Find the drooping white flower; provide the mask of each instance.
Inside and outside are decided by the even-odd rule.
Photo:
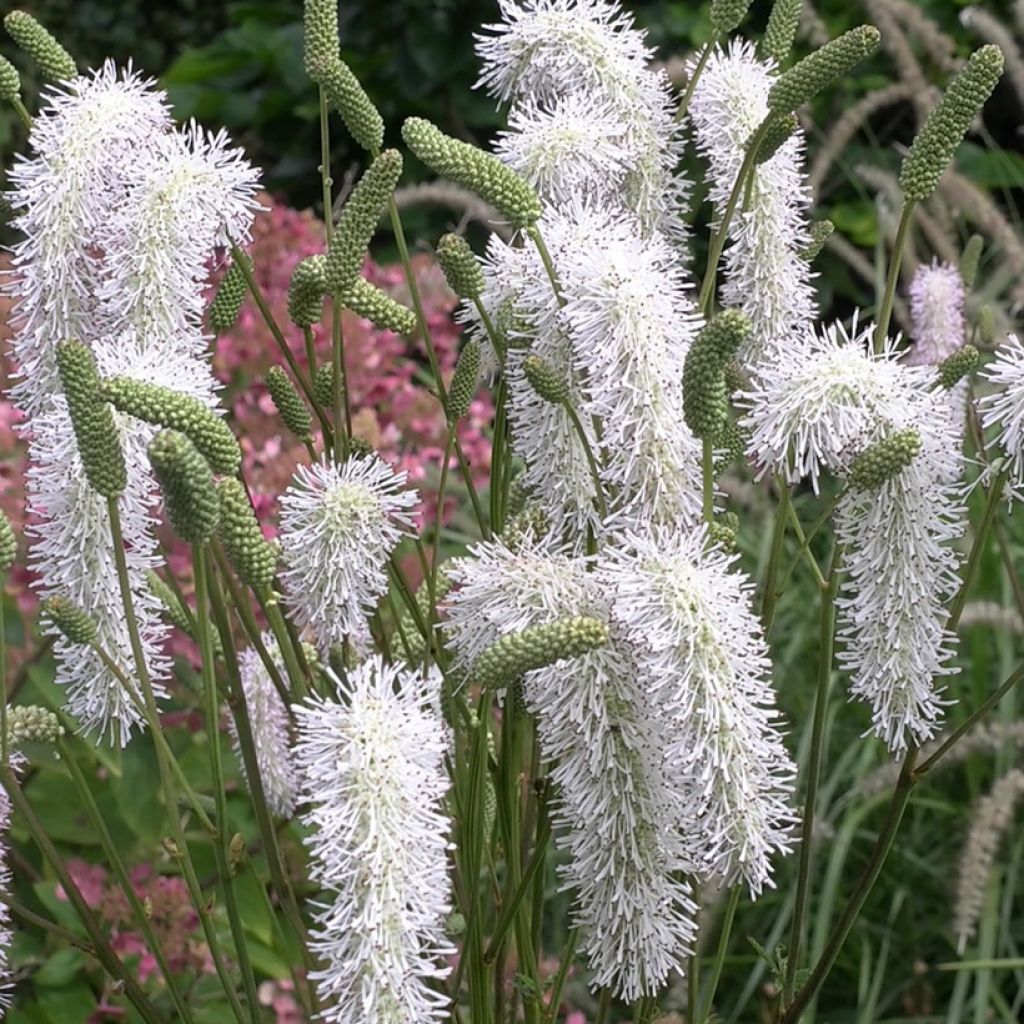
[[[315,697],[297,709],[298,737],[295,752],[301,775],[306,824],[310,827],[311,876],[324,891],[316,912],[311,948],[326,965],[312,974],[325,1007],[323,1019],[334,1024],[404,1024],[445,1019],[448,999],[431,984],[451,971],[440,959],[454,952],[444,934],[444,921],[451,908],[447,858],[449,824],[442,806],[448,783],[442,764],[449,742],[439,707],[440,676],[433,670],[426,679],[373,658],[347,674],[344,703]]]
[[[261,782],[268,808],[278,817],[291,817],[296,802],[299,782],[291,746],[291,731],[287,708],[257,650],[251,646],[239,654],[238,665]],[[260,639],[282,677],[286,678],[284,666],[273,634],[265,632]],[[236,721],[233,716],[229,723],[235,754],[239,764],[245,773]]]
[[[798,129],[773,156],[754,170],[748,203],[737,210],[729,227],[729,244],[724,259],[723,305],[739,308],[751,318],[752,336],[739,357],[755,365],[762,357],[771,362],[777,349],[787,347],[793,334],[814,319],[815,305],[809,266],[799,253],[809,240],[807,218],[810,196],[803,165],[804,142],[802,132]],[[750,139],[768,114],[767,100],[775,69],[771,62],[757,59],[752,43],[734,40],[724,52],[716,49],[708,61],[694,91],[689,110],[695,128],[698,151],[709,161],[709,195],[718,216],[724,209],[738,175]]]
[[[1024,482],[1024,345],[1017,335],[1009,335],[996,351],[995,357],[982,371],[982,375],[995,386],[996,390],[983,396],[977,404],[984,429],[998,431],[997,444],[1011,460],[1013,474],[1018,486]]]
[[[299,626],[312,628],[318,647],[325,652],[338,643],[361,640],[367,632],[366,619],[388,587],[385,563],[401,538],[413,525],[409,511],[417,501],[416,491],[404,489],[406,474],[395,471],[375,455],[351,457],[339,466],[327,461],[299,467],[292,483],[281,497],[280,537],[284,567],[282,574],[287,600]]]
[[[962,347],[965,341],[964,296],[964,284],[958,268],[950,264],[933,261],[930,265],[921,265],[915,273],[910,286],[911,338],[913,343],[906,357],[906,362],[911,365],[938,364]]]

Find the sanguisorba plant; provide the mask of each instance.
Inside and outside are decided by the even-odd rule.
[[[166,957],[70,745],[70,729],[96,744],[128,745],[147,731],[156,752],[169,866],[188,886],[230,1014],[241,1024],[262,1014],[236,890],[243,859],[275,910],[304,1011],[332,1022],[553,1021],[570,967],[583,964],[605,1020],[615,999],[648,1021],[673,971],[688,976],[688,1020],[709,1019],[729,934],[704,964],[697,956],[700,891],[711,883],[753,899],[773,883],[773,860],[799,851],[779,1021],[793,1024],[816,995],[883,865],[914,784],[1017,679],[1014,675],[920,764],[916,755],[948,712],[941,681],[954,671],[955,629],[1004,485],[1024,479],[1024,346],[1009,338],[988,370],[989,396],[975,405],[969,381],[978,357],[940,308],[962,309],[962,281],[950,267],[915,285],[914,311],[924,333],[911,360],[888,328],[911,211],[930,194],[1002,72],[1000,50],[983,46],[954,77],[902,162],[904,215],[873,322],[818,323],[811,264],[831,225],[811,222],[798,109],[874,51],[879,32],[865,24],[792,62],[799,0],[777,0],[759,45],[735,37],[748,3],[713,0],[711,40],[693,60],[683,94],[675,95],[630,18],[610,0],[500,0],[501,20],[479,34],[480,85],[508,108],[508,126],[488,154],[415,117],[400,126],[404,145],[437,176],[478,193],[505,229],[480,258],[455,234],[437,242],[437,260],[462,303],[465,343],[453,377],[441,378],[393,194],[404,164],[372,102],[340,58],[336,0],[307,0],[304,58],[321,100],[323,208],[334,206],[329,158],[336,113],[368,160],[317,254],[296,268],[288,312],[309,343],[293,353],[262,299],[246,251],[258,174],[222,133],[174,126],[165,96],[129,68],[78,73],[70,56],[28,14],[8,14],[7,30],[53,82],[30,117],[13,66],[0,66],[2,90],[29,128],[29,152],[10,169],[18,399],[31,449],[29,552],[66,697],[63,711],[2,706],[4,818],[17,814],[82,920],[85,947],[145,1021],[197,1020],[191,995]],[[341,311],[346,307],[391,330],[419,334],[449,430],[438,503],[452,475],[462,474],[480,531],[468,550],[443,560],[439,525],[417,533],[407,481],[353,432]],[[817,963],[804,963],[811,845],[836,639],[839,668],[901,769],[875,848]],[[248,501],[238,444],[219,409],[201,301],[209,267],[231,260],[210,321],[225,330],[249,290],[289,366],[267,383],[284,423],[306,441],[311,456],[280,499],[279,541],[267,541]],[[160,997],[144,990],[114,949],[21,789],[23,738],[57,744],[166,985]],[[821,593],[818,686],[809,754],[798,772],[777,705],[767,633],[784,579],[779,556],[788,530]],[[160,711],[172,697],[166,639],[177,628],[197,642],[213,792],[195,792],[161,726]],[[736,565],[738,529],[716,481],[735,463],[772,482],[779,503],[767,576],[755,582]],[[455,429],[482,383],[496,396],[490,486],[478,494]],[[987,500],[965,561],[954,544],[967,530],[964,434],[968,423],[1002,448],[982,478]],[[411,311],[360,277],[380,219],[388,219],[408,276]],[[791,487],[828,478],[834,541],[830,563],[819,564],[790,501]],[[225,717],[253,806],[259,853],[247,852],[229,817],[220,732]],[[707,262],[693,258],[694,185],[679,172],[688,146],[700,156],[712,213]],[[545,869],[553,862],[572,906],[564,948],[544,949]],[[163,561],[155,530],[160,509],[191,553],[191,579],[178,580]],[[283,856],[278,832],[292,820],[309,850],[305,877]],[[311,332],[330,300],[333,359],[317,366]],[[15,553],[6,523],[0,553],[6,571]]]

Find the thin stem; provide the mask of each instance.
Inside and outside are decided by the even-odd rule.
[[[10,101],[19,118],[26,129],[31,130],[33,122],[32,118],[19,96],[13,96]]]
[[[455,437],[454,428],[449,428],[441,466],[441,472],[437,494],[437,498],[428,581],[428,590],[432,623],[436,615],[437,576],[440,557],[440,539],[449,469]],[[427,653],[429,658],[431,652],[428,645]]]
[[[534,243],[541,258],[544,268],[560,306],[564,306],[566,301],[557,274],[552,258],[539,229],[536,225],[531,225],[527,230],[528,235]]]
[[[685,118],[697,84],[718,39],[717,34],[704,45],[688,82],[674,117],[674,122],[678,124]]]
[[[742,889],[741,885],[735,885],[731,890],[721,927],[718,946],[712,968],[710,982],[707,988],[703,1006],[698,1020],[703,1024],[707,1024],[710,1020],[714,1006],[714,1001],[728,949],[733,924]]]
[[[341,292],[334,294],[332,301],[332,419],[334,435],[337,442],[334,447],[335,461],[340,461],[347,456],[352,435],[352,421],[350,395],[346,373],[342,319],[343,306]]]
[[[283,659],[293,687],[293,695],[301,701],[308,695],[307,674],[300,663],[301,652],[293,641],[285,620],[281,613],[277,597],[268,589],[262,588],[255,591],[258,603],[265,616]]]
[[[566,980],[575,958],[575,954],[579,936],[579,928],[573,928],[569,933],[565,946],[561,953],[559,966],[548,999],[548,1009],[547,1020],[550,1024],[554,1024]]]
[[[321,149],[321,161],[320,168],[325,239],[328,247],[331,243],[333,232],[333,212],[331,166],[329,123],[329,111],[324,90],[322,86],[318,88],[320,137]]]
[[[769,632],[773,621],[778,595],[776,587],[779,565],[781,558],[790,501],[790,491],[784,482],[780,482],[781,487],[780,502],[776,512],[771,549],[762,594],[762,616],[765,632]]]
[[[611,996],[611,989],[606,986],[601,988],[598,1004],[597,1014],[595,1020],[595,1024],[607,1024],[609,1015]]]
[[[595,490],[594,503],[602,519],[606,519],[608,514],[607,505],[599,469],[595,456],[584,431],[582,424],[575,410],[567,400],[562,405],[568,415],[583,448],[587,460]]]
[[[5,904],[13,914],[26,922],[42,929],[56,936],[63,942],[99,960],[98,954],[93,946],[79,936],[55,922],[41,916],[12,900],[5,893]]]
[[[787,506],[788,516],[800,545],[800,549],[819,587],[825,588],[827,583],[817,562],[809,550],[809,545],[793,504],[789,502]]]
[[[905,199],[893,246],[885,289],[879,309],[873,343],[875,354],[880,353],[883,349],[891,318],[902,262],[902,258],[912,219],[915,203],[913,199]]]

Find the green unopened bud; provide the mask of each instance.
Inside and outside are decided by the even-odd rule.
[[[150,591],[160,602],[167,618],[174,626],[189,636],[194,636],[194,622],[174,591],[155,571],[150,570],[147,574],[147,581]]]
[[[727,412],[727,398],[725,382],[725,369],[743,343],[750,335],[751,327],[749,319],[739,310],[726,309],[704,327],[689,349],[684,363],[683,384],[683,407],[684,419],[694,436],[715,440]]]
[[[0,99],[10,101],[20,96],[21,85],[19,72],[9,60],[0,55]]]
[[[311,414],[286,373],[280,366],[272,366],[266,375],[265,382],[272,401],[286,427],[300,439],[307,440],[311,438],[312,420]]]
[[[463,934],[466,928],[466,919],[459,911],[453,911],[447,916],[445,928],[448,935],[452,937],[457,937]]]
[[[41,612],[70,642],[81,645],[90,645],[96,642],[98,634],[96,623],[86,612],[65,598],[59,597],[52,597],[42,601]]]
[[[515,551],[520,549],[528,540],[544,536],[550,529],[550,521],[546,513],[538,506],[534,504],[528,504],[514,512],[510,511],[507,517],[505,525],[501,532],[502,541],[511,550]]]
[[[1004,57],[998,46],[986,45],[974,52],[966,64],[950,83],[941,99],[918,132],[903,162],[900,175],[900,184],[906,199],[920,201],[932,194],[974,119],[992,93],[1003,71]]]
[[[416,328],[416,317],[412,310],[393,299],[382,290],[361,277],[357,277],[356,281],[342,296],[343,304],[360,316],[370,321],[380,329],[389,330],[402,335],[411,335]]]
[[[529,708],[526,700],[524,680],[519,678],[512,683],[511,690],[511,701],[513,713],[517,719],[528,719],[530,716]]]
[[[297,326],[305,328],[317,323],[321,320],[325,295],[327,290],[325,271],[325,256],[318,254],[304,259],[297,264],[291,278],[288,295],[288,313],[290,318]]]
[[[979,309],[978,318],[978,327],[981,340],[988,345],[994,345],[999,339],[999,332],[994,311],[991,306],[986,304]]]
[[[715,435],[713,445],[715,452],[715,457],[713,465],[715,476],[719,476],[734,463],[743,461],[749,439],[748,433],[727,415],[723,415],[722,420]]]
[[[46,79],[55,82],[74,78],[78,74],[74,59],[58,40],[28,13],[21,11],[12,11],[4,18],[4,24],[8,33],[19,47],[36,62]]]
[[[209,316],[211,326],[218,332],[230,330],[236,323],[248,289],[246,278],[240,266],[233,260],[222,278],[210,307]],[[242,257],[252,266],[251,259],[246,253]]]
[[[789,57],[799,24],[803,0],[775,0],[770,13],[767,26],[760,45],[761,55],[773,61],[780,69]]]
[[[810,227],[810,239],[808,243],[799,253],[800,258],[809,264],[818,256],[825,245],[834,232],[834,225],[831,220],[825,219],[820,221],[813,222]]]
[[[801,60],[779,77],[771,87],[768,98],[769,110],[774,113],[782,114],[794,111],[820,91],[845,74],[874,51],[880,40],[879,30],[871,25],[861,25],[830,41]]]
[[[524,374],[536,393],[544,400],[553,404],[562,404],[567,402],[569,398],[569,385],[565,377],[561,375],[542,357],[530,355],[524,360],[522,366]]]
[[[798,117],[793,113],[773,116],[769,119],[767,129],[759,145],[756,160],[758,164],[766,163],[774,157],[778,151],[792,136],[799,126]]]
[[[245,842],[243,836],[239,833],[235,833],[232,837],[229,843],[228,854],[228,861],[230,876],[236,876],[245,856]]]
[[[751,4],[751,0],[712,0],[710,11],[710,21],[714,29],[721,34],[727,34],[733,32],[744,19]]]
[[[483,687],[502,687],[528,672],[550,665],[563,659],[578,657],[607,643],[609,632],[606,625],[592,618],[578,617],[526,629],[520,632],[503,637],[484,651],[474,666],[475,677]]]
[[[183,433],[206,459],[217,474],[233,475],[238,472],[241,462],[241,450],[227,423],[205,404],[192,397],[162,386],[125,377],[116,377],[103,382],[101,395],[118,409],[146,422]]]
[[[852,462],[848,482],[851,489],[865,491],[875,490],[897,475],[912,462],[921,449],[921,437],[913,427],[898,431],[869,447]]]
[[[711,541],[728,551],[736,550],[737,534],[737,528],[729,523],[715,520],[708,525],[708,536]]]
[[[92,352],[79,342],[67,341],[57,346],[57,362],[61,383],[66,399],[83,467],[90,484],[102,497],[113,498],[124,492],[127,481],[127,473],[113,412],[102,395],[101,382]]]
[[[387,206],[402,171],[402,156],[395,150],[386,150],[371,164],[353,190],[338,219],[324,265],[326,288],[330,293],[345,293],[356,283],[370,242],[381,215]]]
[[[195,545],[202,545],[211,538],[217,525],[219,510],[218,497],[209,463],[185,434],[172,430],[164,430],[157,434],[149,444],[148,455],[155,474],[162,490],[167,514],[173,529],[183,540]]]
[[[966,344],[949,356],[939,365],[939,381],[942,387],[948,390],[952,389],[962,379],[975,371],[979,365],[980,354],[977,348],[970,344]]]
[[[382,148],[384,136],[384,125],[380,114],[349,67],[336,53],[319,63],[310,72],[311,76],[322,88],[328,105],[340,115],[355,142],[369,153],[376,153]]]
[[[332,364],[328,363],[318,367],[314,375],[313,387],[315,399],[321,408],[329,410],[333,407],[333,381],[334,377]]]
[[[237,478],[225,478],[218,483],[217,488],[220,510],[217,532],[229,561],[241,581],[250,586],[258,588],[271,586],[275,573],[278,559],[278,546],[266,540],[243,485]]]
[[[0,573],[8,572],[14,563],[17,551],[17,539],[9,518],[4,511],[0,509]]]
[[[16,747],[27,742],[53,744],[65,735],[65,730],[56,714],[42,706],[34,705],[13,705],[8,707],[6,713],[8,736],[9,742]]]
[[[397,621],[394,642],[410,664],[419,664],[424,660],[427,650],[427,642],[420,630],[411,611],[406,607]],[[426,624],[431,622],[430,587],[425,579],[420,585],[415,595],[415,603],[422,619]],[[453,582],[448,574],[443,568],[439,568],[436,580],[435,593],[435,601],[441,601],[452,588]]]
[[[429,121],[416,117],[405,120],[402,129],[403,139],[420,160],[438,175],[472,190],[502,214],[515,228],[532,225],[541,215],[541,203],[534,189],[522,178],[496,157],[469,144],[447,136]]]
[[[976,279],[984,244],[982,236],[978,234],[973,234],[965,246],[959,262],[959,272],[967,290],[973,288]]]
[[[478,341],[472,339],[465,344],[459,355],[448,392],[449,413],[452,423],[467,415],[478,386],[481,362],[481,347]]]
[[[437,258],[449,286],[459,297],[466,299],[475,299],[480,297],[484,288],[484,275],[478,258],[464,238],[459,235],[448,233],[439,240],[436,252]]]
[[[303,49],[304,65],[307,75],[315,80],[318,67],[330,59],[338,57],[340,50],[338,7],[338,0],[305,0],[304,5],[303,32]]]

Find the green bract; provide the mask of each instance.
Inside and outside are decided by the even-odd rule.
[[[770,13],[768,23],[760,47],[761,54],[781,66],[789,57],[799,24],[802,5],[802,0],[775,0]]]
[[[8,101],[15,99],[20,95],[20,74],[10,61],[0,55],[0,99]]]
[[[980,360],[980,353],[974,345],[966,344],[948,357],[939,365],[939,381],[944,388],[951,389],[962,379],[976,369]]]
[[[17,550],[17,539],[10,521],[6,513],[0,509],[0,573],[6,573],[14,563]]]

